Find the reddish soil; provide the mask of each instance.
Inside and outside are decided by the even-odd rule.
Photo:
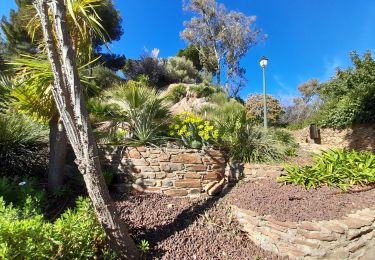
[[[231,202],[238,207],[254,211],[261,215],[271,215],[276,219],[283,221],[296,221],[327,220],[336,219],[361,209],[375,206],[375,188],[371,187],[364,187],[360,188],[354,192],[343,192],[339,189],[335,188],[321,187],[317,189],[306,190],[304,187],[295,185],[284,185],[278,182],[274,179],[266,179],[257,181],[245,183],[232,190],[230,197]]]
[[[116,197],[116,205],[121,214],[122,219],[128,223],[133,237],[138,241],[144,239],[150,242],[152,249],[144,258],[151,259],[242,259],[282,259],[256,246],[248,239],[244,233],[239,230],[238,224],[231,214],[225,193],[220,197],[194,199],[196,200],[174,198],[156,194],[129,194]]]

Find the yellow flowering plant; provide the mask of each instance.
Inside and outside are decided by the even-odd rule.
[[[212,145],[213,142],[217,140],[219,135],[219,131],[208,121],[192,113],[187,112],[183,112],[176,115],[174,119],[174,123],[169,126],[169,135],[182,141],[185,146],[196,149]]]

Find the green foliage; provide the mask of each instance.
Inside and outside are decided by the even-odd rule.
[[[133,137],[127,141],[128,144],[136,146],[150,144],[158,144],[165,141],[166,123],[170,115],[168,108],[165,104],[164,99],[158,96],[155,90],[133,82],[134,83],[119,86],[112,90],[111,91],[114,98],[122,104],[122,111],[126,114],[124,119],[129,125],[129,132]]]
[[[343,70],[337,70],[335,77],[320,86],[318,94],[324,103],[321,112],[319,123],[325,126],[341,128],[357,123],[366,123],[375,122],[375,106],[373,105],[375,102],[375,62],[370,52],[366,52],[362,59],[356,52],[351,53],[351,57],[354,67]]]
[[[188,60],[192,61],[194,65],[195,68],[199,71],[203,69],[203,65],[200,60],[199,51],[195,46],[191,45],[189,45],[184,49],[180,49],[177,54],[176,56],[179,57],[184,57]]]
[[[259,94],[254,94],[247,97],[246,103],[247,115],[250,120],[258,124],[262,124],[264,115],[263,113],[264,109],[264,99],[263,95]],[[266,98],[267,112],[267,119],[269,123],[273,124],[277,123],[280,117],[284,112],[282,108],[279,100],[268,94]]]
[[[139,244],[137,246],[140,250],[142,253],[143,254],[147,254],[150,250],[150,245],[148,241],[146,240],[141,240]]]
[[[218,93],[223,92],[222,88],[217,87],[204,84],[200,84],[198,85],[197,85],[190,87],[190,91],[195,94],[195,96],[199,98],[204,97],[209,97],[216,93]]]
[[[285,153],[281,144],[273,139],[269,132],[261,128],[257,127],[252,127],[248,125],[244,125],[236,132],[236,136],[234,138],[234,142],[230,145],[229,156],[234,160],[238,160],[246,163],[251,162],[261,162],[280,161],[284,159]]]
[[[0,196],[0,258],[5,259],[90,259],[100,257],[107,259],[115,259],[114,254],[107,248],[105,235],[96,218],[95,213],[88,199],[79,198],[76,203],[76,209],[67,211],[53,223],[46,222],[43,217],[31,204],[31,197],[27,198],[24,207],[15,207],[11,204],[7,206]]]
[[[36,189],[36,184],[34,180],[29,178],[24,178],[22,179],[18,177],[10,178],[4,177],[0,177],[0,197],[2,197],[5,203],[8,204],[12,203],[12,205],[18,206],[22,207],[25,204],[28,197],[31,197],[35,207],[39,207],[41,202],[43,202],[45,198],[45,192],[39,189]]]
[[[44,126],[28,119],[24,116],[20,115],[13,114],[9,115],[0,115],[0,155],[2,160],[9,156],[17,155],[17,153],[23,151],[23,150],[27,151],[27,148],[32,146],[38,144],[44,140],[46,136],[46,130]]]
[[[184,112],[177,115],[174,119],[174,123],[170,125],[170,130],[169,134],[173,137],[177,138],[187,147],[196,149],[204,147],[209,146],[218,138],[219,131],[208,121],[204,120],[200,117],[191,113]]]
[[[117,75],[114,71],[108,68],[101,65],[96,65],[98,66],[93,67],[91,71],[92,75],[91,76],[96,85],[102,90],[103,89],[107,89],[116,84],[120,84],[123,80],[122,78]]]
[[[173,86],[172,85],[166,94],[166,99],[172,101],[170,102],[176,103],[183,99],[186,96],[187,92],[185,85],[181,84],[178,85]]]
[[[107,185],[107,186],[111,185],[111,184],[113,180],[113,172],[109,169],[103,169],[102,174],[103,172],[103,176],[105,180],[105,182]]]
[[[194,66],[192,61],[188,60],[184,57],[172,57],[167,59],[164,63],[166,74],[169,80],[174,83],[192,83],[196,82],[196,81],[199,76],[199,74],[197,70]]]
[[[86,104],[88,111],[90,115],[90,119],[94,122],[97,122],[109,120],[115,120],[121,117],[122,116],[120,112],[121,109],[119,105],[111,103],[103,98],[93,98],[88,100]]]
[[[301,167],[290,165],[286,166],[285,168],[287,175],[279,178],[279,180],[288,183],[292,183],[305,186],[307,189],[316,188],[323,184],[340,188],[341,190],[346,190],[353,185],[362,185],[372,183],[375,181],[375,155],[370,152],[359,152],[354,150],[338,149],[324,151],[321,155],[315,158],[315,164],[311,166],[305,166]]]

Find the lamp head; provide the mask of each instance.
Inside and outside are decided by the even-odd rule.
[[[267,66],[268,62],[268,58],[264,56],[260,59],[260,65],[263,69],[264,68]]]

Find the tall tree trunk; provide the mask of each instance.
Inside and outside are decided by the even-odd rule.
[[[81,90],[75,55],[70,40],[69,29],[66,18],[66,11],[64,0],[54,0],[51,2],[55,32],[52,31],[52,25],[48,13],[47,0],[34,0],[34,5],[40,18],[48,55],[54,76],[54,83],[52,91],[61,119],[65,127],[67,135],[77,158],[78,167],[84,178],[89,196],[93,204],[99,220],[105,231],[111,246],[117,253],[119,259],[139,259],[139,253],[124,224],[120,219],[111,199],[102,174],[97,150]]]
[[[49,137],[50,143],[49,168],[48,169],[48,190],[52,192],[58,190],[63,184],[65,169],[66,158],[67,148],[67,138],[65,132],[64,127],[62,123],[59,119],[59,115],[56,113],[51,119],[49,123],[50,129],[50,133]]]

